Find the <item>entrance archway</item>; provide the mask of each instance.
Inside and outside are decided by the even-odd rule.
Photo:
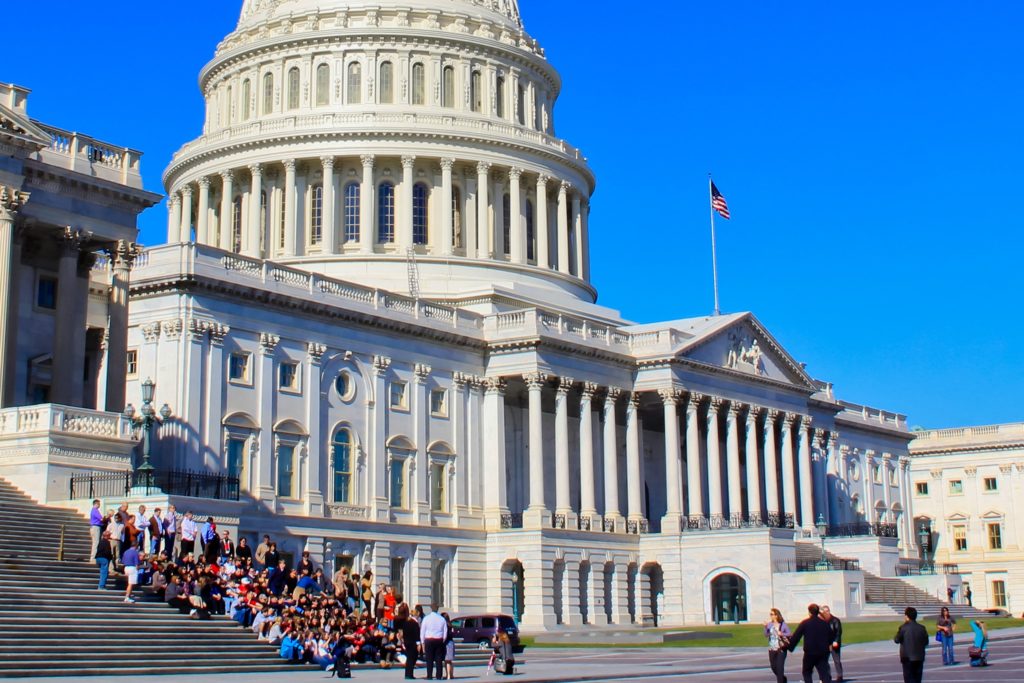
[[[639,619],[641,625],[659,627],[662,618],[664,599],[664,575],[661,566],[655,562],[644,564],[638,577],[640,582],[639,599],[640,610]]]
[[[512,616],[516,623],[520,623],[524,608],[524,571],[522,563],[517,560],[507,560],[501,567],[501,603],[503,612]]]
[[[593,623],[592,612],[593,614],[593,605],[591,605],[590,585],[591,577],[591,565],[589,561],[582,561],[579,566],[579,601],[582,623],[589,624]]]
[[[730,573],[725,573],[714,578],[711,583],[711,598],[712,616],[715,623],[730,622],[738,623],[747,621],[747,593],[746,581],[740,576]]]

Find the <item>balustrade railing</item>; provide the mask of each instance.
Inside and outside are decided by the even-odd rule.
[[[825,562],[806,560],[782,560],[774,562],[774,572],[779,573],[805,572],[826,571],[860,571],[859,561],[855,560],[839,559],[829,559]]]
[[[128,440],[133,438],[130,420],[120,413],[111,413],[51,404],[41,404],[29,406],[8,408],[0,410],[0,435],[10,434],[23,435],[39,432],[52,432],[76,435]]]

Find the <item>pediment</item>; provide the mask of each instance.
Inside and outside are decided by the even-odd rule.
[[[992,521],[999,520],[1003,519],[1004,515],[1003,513],[994,510],[990,510],[985,513],[981,516],[983,520]]]
[[[740,373],[795,385],[807,389],[816,390],[816,385],[800,364],[792,358],[750,313],[736,315],[705,335],[692,339],[679,351],[678,355],[697,362]]]
[[[959,512],[957,512],[952,514],[947,517],[947,521],[952,522],[964,522],[968,520],[968,516]]]
[[[0,135],[13,138],[17,141],[26,142],[39,149],[47,147],[51,144],[50,135],[26,116],[5,106],[0,103]]]

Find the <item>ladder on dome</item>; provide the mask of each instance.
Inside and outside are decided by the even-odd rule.
[[[410,296],[414,299],[419,299],[419,279],[415,248],[410,246],[406,251],[407,261],[408,287]]]

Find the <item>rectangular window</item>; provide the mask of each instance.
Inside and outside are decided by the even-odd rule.
[[[432,563],[431,582],[431,604],[443,605],[446,603],[447,563],[445,559],[435,558]]]
[[[949,493],[953,495],[958,495],[963,494],[963,484],[962,480],[951,480],[949,483]]]
[[[229,380],[233,382],[247,384],[251,383],[250,374],[250,362],[251,354],[244,352],[236,352],[231,354],[229,361]]]
[[[1007,606],[1005,583],[1003,580],[994,580],[992,583],[992,598],[994,606],[1004,608]]]
[[[996,477],[985,477],[984,480],[984,490],[987,492],[993,492],[998,490],[998,483]]]
[[[431,484],[431,510],[434,512],[447,512],[446,469],[444,463],[432,463],[430,472]]]
[[[431,392],[431,414],[438,417],[448,417],[448,392],[444,389],[436,389]]]
[[[392,382],[390,386],[390,405],[393,409],[408,410],[407,393],[407,384],[403,382]]]
[[[954,550],[959,551],[965,551],[968,549],[967,532],[967,526],[960,525],[953,527],[953,536]]]
[[[1001,532],[1001,524],[997,523],[990,523],[988,526],[988,536],[989,548],[993,550],[1002,549]]]
[[[404,489],[405,477],[405,461],[400,458],[395,458],[391,460],[390,471],[390,494],[389,498],[391,507],[400,509],[405,507]]]
[[[872,465],[872,476],[873,482],[878,484],[882,483],[881,467],[878,465]]]
[[[279,390],[296,392],[299,391],[299,364],[295,362],[282,362],[279,367]]]
[[[284,498],[294,498],[293,484],[294,466],[295,446],[281,444],[278,449],[277,476],[277,496]]]
[[[927,496],[929,492],[929,487],[927,482],[916,482],[916,494],[920,496]]]
[[[313,186],[310,196],[310,228],[309,235],[311,245],[318,245],[322,242],[323,224],[323,187],[320,183]]]
[[[129,376],[136,376],[138,372],[138,350],[132,349],[127,351],[126,360],[126,374]]]
[[[396,595],[405,595],[405,570],[406,562],[405,558],[397,557],[392,557],[390,561],[390,574],[391,584]]]
[[[36,306],[41,309],[50,310],[56,310],[56,301],[58,281],[55,277],[39,275],[37,284]]]
[[[227,476],[241,479],[244,467],[245,440],[232,438],[227,442]]]

